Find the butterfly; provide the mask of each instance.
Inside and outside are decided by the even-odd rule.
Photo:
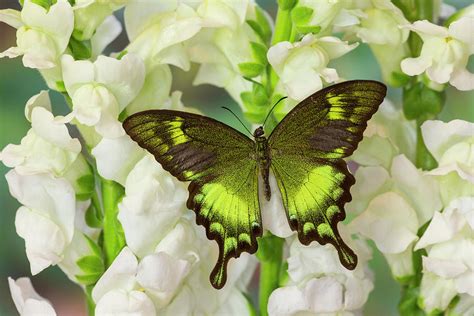
[[[306,98],[294,107],[273,130],[267,139],[262,125],[254,131],[252,139],[223,123],[208,117],[179,111],[165,110],[149,110],[131,115],[122,123],[126,133],[143,148],[152,154],[165,170],[181,181],[189,181],[187,207],[196,213],[196,223],[205,227],[207,238],[217,241],[219,248],[218,260],[210,276],[211,284],[218,290],[226,283],[227,265],[230,258],[239,257],[242,252],[255,253],[258,247],[257,238],[262,236],[262,224],[259,202],[259,176],[263,180],[264,196],[269,201],[271,196],[269,177],[270,171],[274,174],[283,202],[290,228],[296,232],[300,242],[308,246],[313,240],[323,244],[331,243],[337,250],[341,265],[351,270],[357,266],[357,256],[344,242],[338,232],[337,223],[345,218],[344,204],[351,200],[350,187],[356,182],[343,159],[351,155],[361,140],[368,121],[376,111],[386,95],[386,86],[376,81],[356,80],[336,84],[323,89]]]

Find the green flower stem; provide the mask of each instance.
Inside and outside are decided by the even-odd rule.
[[[434,158],[428,150],[424,142],[421,130],[421,126],[425,120],[418,119],[417,122],[417,132],[416,155],[416,160],[415,162],[417,167],[423,170],[431,170],[437,167],[437,163]]]
[[[264,316],[268,315],[267,309],[269,297],[274,290],[279,287],[279,278],[281,273],[283,254],[283,249],[284,239],[278,237],[270,234],[268,234],[259,240],[259,250],[257,256],[259,259],[261,264],[260,269],[259,299],[260,316]]]
[[[114,181],[103,179],[101,180],[102,188],[102,194],[104,215],[103,226],[103,248],[105,256],[105,261],[106,267],[109,267],[110,265],[125,245],[125,239],[123,230],[117,218],[118,210],[118,204],[121,200],[124,194],[124,189],[121,185]]]
[[[92,285],[89,285],[85,287],[84,291],[86,296],[86,300],[88,315],[90,316],[94,316],[95,314],[95,308],[96,306],[94,301],[92,297],[92,293],[93,287]]]

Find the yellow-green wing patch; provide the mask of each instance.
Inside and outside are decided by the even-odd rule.
[[[307,245],[315,240],[322,244],[331,243],[336,247],[341,263],[348,269],[355,269],[357,262],[357,257],[341,238],[337,229],[337,223],[345,219],[344,204],[352,199],[348,189],[354,182],[353,176],[349,173],[345,164],[342,160],[338,161],[320,161],[300,156],[289,155],[275,157],[272,161],[272,170],[276,177],[278,186],[282,194],[283,203],[287,213],[288,221],[292,230],[297,231],[299,240],[302,244]]]
[[[254,253],[257,249],[257,238],[262,234],[260,213],[258,201],[257,170],[257,163],[255,159],[255,144],[248,137],[218,121],[202,116],[183,112],[163,110],[154,110],[135,114],[126,119],[123,125],[127,133],[142,147],[152,153],[163,168],[182,181],[190,181],[187,207],[195,211],[197,223],[206,227],[207,238],[216,240],[219,246],[219,256],[217,264],[211,274],[211,283],[216,288],[222,288],[226,281],[226,268],[228,260],[232,257],[238,257],[243,251]]]

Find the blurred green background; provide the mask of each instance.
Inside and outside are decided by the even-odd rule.
[[[5,58],[0,60],[0,149],[10,143],[18,144],[29,128],[29,124],[24,116],[24,105],[31,96],[47,88],[39,73],[35,70],[23,67],[20,57],[12,60]],[[7,277],[17,278],[30,275],[29,266],[24,250],[24,241],[16,234],[14,224],[15,212],[19,205],[17,201],[10,196],[4,175],[9,170],[0,162],[0,315],[15,315],[16,311],[8,289]],[[86,315],[81,289],[68,280],[57,267],[52,267],[31,278],[38,292],[52,302],[59,315]],[[225,121],[230,125],[239,128],[238,123],[219,107],[223,105],[231,106],[238,114],[242,114],[235,103],[221,90],[208,86],[190,87],[195,69],[188,74],[179,70],[174,71],[174,90],[184,91],[183,100],[185,105],[198,108],[206,114]],[[386,263],[382,256],[374,250],[374,259],[371,264],[375,277],[375,287],[364,310],[364,315],[396,315],[399,296],[399,286],[391,277]],[[361,44],[356,50],[341,58],[334,65],[340,74],[348,79],[380,79],[379,68],[367,46]],[[452,88],[448,88],[447,102],[440,119],[447,121],[458,118],[474,121],[474,93],[459,92]],[[15,44],[15,30],[4,24],[0,24],[0,52]],[[56,114],[63,114],[67,112],[67,108],[61,96],[51,90],[53,109]],[[109,50],[118,51],[126,45],[127,40],[124,32],[111,46]],[[274,17],[276,8],[275,0],[258,1]],[[18,1],[0,0],[0,9],[11,8],[19,9]],[[389,92],[389,98],[397,103],[400,98],[400,91],[392,88]],[[444,1],[460,8],[470,4],[470,0]]]

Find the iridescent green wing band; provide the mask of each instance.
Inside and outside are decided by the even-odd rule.
[[[187,207],[195,211],[197,223],[206,227],[207,238],[216,240],[219,246],[219,256],[217,264],[211,274],[211,282],[214,287],[219,288],[223,287],[226,281],[226,268],[228,260],[232,257],[238,257],[243,251],[254,253],[257,249],[256,237],[262,236],[261,221],[258,199],[258,183],[257,164],[255,158],[255,144],[248,137],[220,122],[203,116],[183,112],[164,110],[154,110],[135,114],[125,120],[124,127],[128,134],[142,147],[152,153],[163,168],[182,181],[190,181]]]
[[[337,223],[345,218],[344,204],[351,200],[350,189],[355,180],[348,170],[344,158],[352,154],[361,140],[368,121],[378,108],[386,93],[386,88],[383,84],[373,81],[349,81],[329,87],[317,92],[300,103],[289,113],[275,129],[269,138],[269,145],[271,149],[272,163],[271,169],[275,175],[284,203],[290,227],[297,232],[299,240],[306,245],[315,240],[322,244],[331,243],[336,247],[341,262],[347,269],[355,269],[357,262],[357,258],[353,251],[344,243],[337,230]]]

